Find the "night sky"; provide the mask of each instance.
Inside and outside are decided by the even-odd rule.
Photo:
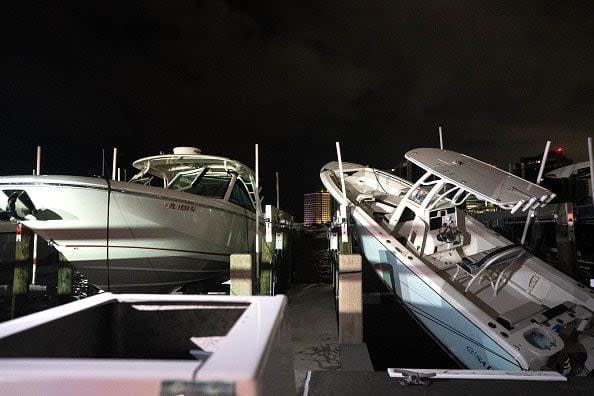
[[[267,1],[169,1],[73,2],[68,6],[37,4],[13,10],[3,5],[0,27],[2,40],[0,70],[0,174],[30,174],[35,165],[35,147],[43,146],[42,173],[90,175],[101,174],[101,149],[105,149],[110,170],[112,148],[118,147],[121,164],[132,174],[132,160],[170,150],[175,146],[198,146],[206,153],[231,157],[254,167],[254,144],[259,142],[265,203],[274,203],[274,171],[281,176],[281,206],[302,219],[303,193],[320,190],[319,168],[336,157],[334,141],[340,141],[344,160],[385,168],[393,166],[411,148],[439,145],[437,126],[443,126],[445,146],[505,168],[521,156],[541,154],[547,139],[564,147],[575,161],[587,160],[586,138],[594,135],[594,4],[589,0],[563,1],[363,1],[359,0]]]

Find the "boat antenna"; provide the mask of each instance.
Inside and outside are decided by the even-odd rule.
[[[112,180],[116,180],[116,175],[117,157],[117,148],[114,148],[113,151],[113,155],[112,174]]]
[[[33,238],[32,263],[32,273],[31,284],[35,286],[36,279],[37,259],[38,241],[38,237],[37,233],[33,233]],[[36,155],[36,167],[34,175],[40,175],[41,155],[41,146],[37,146]]]
[[[440,125],[438,128],[439,133],[440,145],[440,149],[443,150],[444,146],[443,148],[443,143],[442,128]]]
[[[277,209],[280,209],[279,196],[279,171],[275,172],[276,176],[276,205]]]
[[[594,205],[594,158],[592,155],[592,137],[588,137],[588,158],[590,162],[590,189],[592,196],[592,202]]]
[[[255,245],[255,256],[256,278],[256,289],[259,295],[260,275],[260,260],[259,256],[260,250],[260,242],[259,225],[261,213],[260,199],[259,194],[259,147],[257,143],[255,145],[255,184],[254,195],[256,203],[256,210],[255,233],[256,238]]]
[[[540,166],[539,172],[537,177],[536,184],[540,185],[542,178],[550,147],[551,142],[549,139],[546,143],[543,155]],[[533,217],[535,210],[531,208],[528,213],[526,219],[524,228],[520,243],[522,245],[524,245],[531,219]]]
[[[102,149],[102,168],[101,177],[105,177],[105,149]]]
[[[111,291],[110,286],[110,260],[109,256],[110,242],[110,210],[111,190],[111,186],[110,179],[106,176],[105,180],[107,184],[107,202],[106,225],[106,257],[107,291]]]
[[[40,175],[41,156],[41,146],[37,146],[37,150],[36,165],[36,175]]]
[[[341,184],[343,202],[340,205],[341,220],[342,224],[341,228],[342,236],[342,242],[348,242],[347,217],[347,206],[346,191],[344,177],[342,159],[341,154],[340,143],[337,141],[336,143],[337,157],[339,165],[339,169]]]
[[[343,200],[346,204],[346,194],[344,177],[342,160],[341,155],[340,143],[336,141],[337,159],[338,157],[339,169],[340,177]]]

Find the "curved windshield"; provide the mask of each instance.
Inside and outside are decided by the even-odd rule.
[[[223,198],[227,189],[230,179],[229,177],[216,177],[206,175],[199,180],[190,187],[184,191],[203,196],[219,198]]]
[[[143,177],[142,177],[135,179],[130,180],[130,183],[146,185],[152,185],[151,183],[153,179],[153,176],[151,175]]]
[[[174,190],[186,190],[192,186],[197,179],[202,173],[202,170],[199,170],[186,173],[181,173],[175,176],[168,186],[169,189]]]
[[[238,181],[234,186],[230,196],[229,201],[238,205],[246,209],[251,211],[255,211],[252,201],[250,198],[248,193],[243,185]]]

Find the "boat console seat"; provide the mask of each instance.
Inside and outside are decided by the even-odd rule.
[[[504,273],[513,263],[513,261],[523,254],[524,250],[522,245],[516,244],[512,244],[501,247],[477,253],[478,254],[463,257],[461,261],[457,263],[457,269],[451,280],[455,280],[462,271],[471,277],[465,288],[466,293],[474,281],[482,276],[487,269],[500,269],[495,284],[491,279],[491,285],[496,295]]]

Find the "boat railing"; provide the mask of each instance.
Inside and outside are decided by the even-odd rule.
[[[455,280],[462,270],[471,277],[467,284],[464,291],[468,292],[476,279],[482,277],[487,269],[493,269],[499,266],[500,270],[495,283],[491,278],[491,285],[496,295],[505,272],[524,251],[523,246],[518,244],[512,244],[494,250],[490,252],[481,259],[474,262],[470,256],[465,257],[461,262],[457,263],[457,269],[451,280]]]

